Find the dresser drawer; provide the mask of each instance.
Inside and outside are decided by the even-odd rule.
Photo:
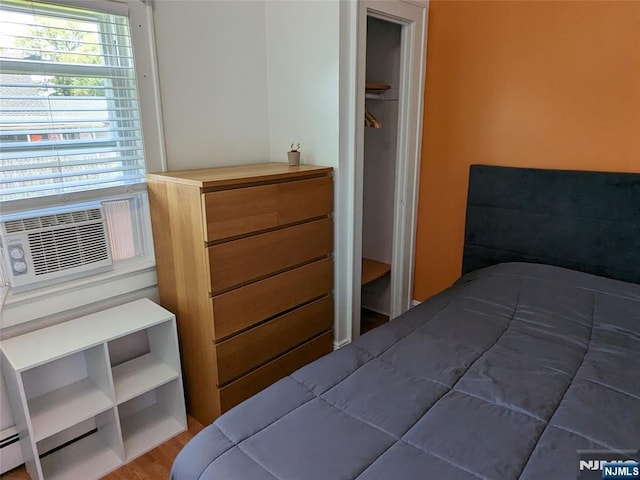
[[[319,334],[332,328],[333,322],[333,296],[327,296],[290,312],[235,336],[214,346],[218,368],[218,384],[222,385],[256,367],[263,364],[295,346],[301,344]]]
[[[259,186],[210,192],[203,194],[204,229],[205,241],[209,242],[274,228],[309,219],[329,215],[333,208],[333,195],[332,178],[328,176]]]
[[[330,255],[333,249],[333,223],[331,219],[323,219],[289,227],[212,246],[207,249],[210,271],[211,293],[214,294],[309,261]]]
[[[220,340],[228,336],[311,300],[326,295],[332,291],[333,279],[333,258],[329,257],[247,285],[216,296],[212,298],[212,307],[214,327],[214,340]]]
[[[220,389],[220,406],[222,412],[226,411],[280,379],[292,373],[301,367],[332,351],[333,333],[328,332],[305,343],[282,356],[277,358],[239,379]]]

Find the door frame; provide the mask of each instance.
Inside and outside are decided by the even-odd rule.
[[[346,325],[338,326],[336,348],[360,336],[362,232],[362,208],[364,157],[364,125],[366,58],[366,25],[368,16],[402,25],[402,41],[398,123],[398,143],[397,152],[391,282],[390,318],[394,318],[410,308],[412,299],[419,169],[420,165],[423,102],[426,59],[426,44],[428,1],[376,0],[360,0],[345,16],[355,29],[343,36],[352,55],[341,55],[341,67],[345,65],[347,85],[341,84],[340,92],[351,101],[344,104],[341,100],[341,118],[348,117],[349,123],[343,131],[346,137],[351,132],[352,144],[345,138],[341,139],[340,158],[338,169],[338,198],[346,212],[338,222],[339,235],[336,253],[343,266],[337,273],[336,318],[346,320]],[[345,62],[350,58],[353,68],[349,69]]]

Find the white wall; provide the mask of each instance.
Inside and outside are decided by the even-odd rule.
[[[269,1],[265,2],[266,38],[266,70],[267,76],[270,149],[272,160],[286,161],[286,152],[292,142],[300,142],[302,146],[301,162],[305,163],[332,166],[338,166],[338,101],[339,37],[339,2],[334,0],[316,1],[291,0],[287,1]]]
[[[289,0],[283,1],[155,0],[154,5],[155,34],[168,169],[172,170],[263,161],[286,161],[286,152],[293,141],[302,143],[302,163],[338,166],[338,134],[339,0]]]
[[[265,1],[155,0],[154,5],[154,19],[159,78],[168,170],[174,170],[265,161],[269,161],[269,121],[267,107],[265,19]]]
[[[393,241],[397,135],[398,101],[391,101],[367,100],[369,110],[382,124],[381,129],[365,128],[363,187],[363,197],[362,256],[391,265]]]

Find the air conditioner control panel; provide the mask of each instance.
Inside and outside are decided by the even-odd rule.
[[[20,244],[8,245],[9,261],[12,271],[14,275],[25,275],[28,271],[27,263],[25,261],[25,252],[23,246]]]

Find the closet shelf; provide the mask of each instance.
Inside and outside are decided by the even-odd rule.
[[[389,273],[391,269],[391,265],[387,264],[363,257],[362,260],[362,267],[361,284],[364,285],[384,276],[385,274]]]
[[[368,92],[379,92],[388,90],[392,87],[390,85],[386,84],[371,82],[367,82],[365,85],[365,90]]]
[[[365,99],[369,100],[390,101],[397,101],[399,98],[399,93],[397,88],[392,88],[390,85],[374,83],[367,83],[365,87]]]

